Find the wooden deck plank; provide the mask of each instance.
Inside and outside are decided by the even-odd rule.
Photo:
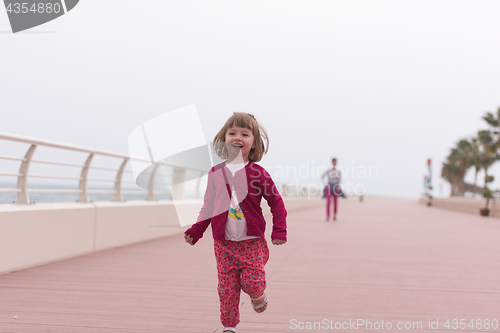
[[[324,330],[292,330],[290,321],[312,322],[326,319],[340,322],[361,319],[376,321],[418,321],[424,323],[424,333],[429,320],[464,319],[500,319],[500,220],[430,208],[408,200],[372,198],[361,204],[354,200],[341,200],[338,222],[324,222],[323,207],[306,208],[289,213],[289,242],[283,246],[270,246],[271,258],[266,267],[270,305],[264,314],[257,314],[252,310],[247,295],[242,294],[240,332],[311,332]],[[204,333],[221,332],[213,242],[209,229],[203,238],[194,248],[185,244],[181,235],[109,250],[0,276],[0,332],[65,332],[175,332]],[[442,328],[433,332],[450,331]]]

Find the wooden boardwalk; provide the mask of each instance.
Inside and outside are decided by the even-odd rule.
[[[465,319],[467,326],[473,320],[500,320],[500,220],[426,207],[409,200],[369,198],[362,204],[353,199],[341,201],[338,222],[325,222],[322,206],[293,211],[289,215],[289,242],[283,246],[270,246],[271,257],[267,266],[269,307],[264,314],[253,313],[247,295],[242,294],[241,319],[237,332],[360,332],[381,331],[374,328],[383,321],[387,325],[422,323],[422,328],[414,327],[405,331],[440,332],[500,332],[500,328],[478,329],[476,321],[474,327],[448,329],[443,326],[447,319]],[[185,244],[181,235],[110,250],[0,276],[0,333],[57,332],[65,333],[196,332],[204,333],[223,332],[219,320],[216,271],[211,231],[194,247]],[[322,321],[324,328],[300,329],[298,325]],[[374,327],[345,325],[359,320],[370,321]],[[429,321],[438,323],[439,329],[429,329]],[[334,327],[325,329],[324,320]],[[341,324],[345,328],[335,329],[335,323]]]

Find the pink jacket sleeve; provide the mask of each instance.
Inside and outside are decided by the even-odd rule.
[[[286,220],[287,212],[283,200],[276,187],[271,177],[268,172],[264,170],[263,175],[263,183],[266,188],[263,190],[263,195],[267,202],[270,207],[271,212],[273,217],[273,227],[271,235],[271,240],[278,239],[286,241],[287,239],[287,229]]]

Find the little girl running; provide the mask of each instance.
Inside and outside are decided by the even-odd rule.
[[[226,161],[213,167],[208,174],[208,182],[203,205],[196,223],[184,233],[185,241],[191,245],[196,244],[211,223],[218,274],[218,291],[220,302],[221,320],[225,333],[237,332],[236,327],[239,322],[239,306],[241,289],[250,296],[252,306],[256,312],[261,313],[267,308],[268,300],[265,294],[266,284],[264,267],[269,257],[269,252],[264,235],[266,222],[260,205],[262,197],[266,199],[273,216],[273,230],[271,236],[273,245],[281,245],[286,243],[286,218],[287,214],[283,201],[267,171],[257,164],[267,152],[269,143],[266,131],[256,120],[253,115],[246,113],[234,113],[226,122],[214,139],[214,150],[218,156]]]

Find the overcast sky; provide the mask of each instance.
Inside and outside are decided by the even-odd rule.
[[[53,21],[23,33],[11,34],[6,12],[0,9],[0,131],[124,153],[128,153],[127,138],[131,131],[147,120],[180,107],[196,104],[208,142],[234,111],[252,112],[265,126],[270,136],[270,152],[260,163],[273,174],[280,167],[302,167],[303,176],[284,175],[278,182],[320,183],[313,171],[319,166],[329,166],[331,157],[337,157],[344,170],[378,170],[366,178],[350,174],[344,180],[365,185],[367,194],[417,198],[421,193],[427,158],[433,158],[434,185],[439,196],[439,182],[444,183],[443,196],[449,188],[439,177],[442,163],[456,141],[486,127],[480,116],[500,106],[500,2],[496,1],[227,1],[166,1],[82,0],[71,12]],[[1,140],[0,154],[23,156],[24,152]],[[500,188],[500,166],[493,169],[496,178],[493,188]]]

